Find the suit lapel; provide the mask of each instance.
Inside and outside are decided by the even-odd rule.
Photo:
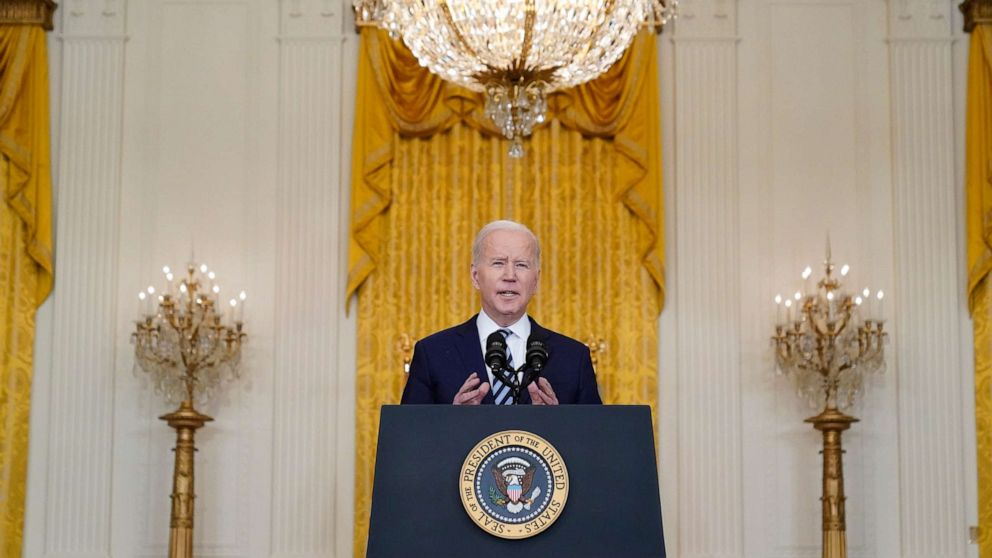
[[[539,338],[547,340],[550,335],[550,331],[540,325],[530,316],[531,328],[531,336],[535,336],[535,334]]]
[[[459,387],[472,372],[476,372],[481,380],[488,382],[488,368],[485,364],[480,345],[479,335],[476,322],[478,314],[474,316],[457,328],[456,348],[464,365],[462,369],[466,371],[464,376],[459,381]],[[494,396],[491,389],[481,402],[485,404],[494,404]]]

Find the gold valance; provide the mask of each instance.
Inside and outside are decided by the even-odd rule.
[[[981,25],[972,31],[969,59],[968,96],[968,117],[966,121],[966,156],[965,169],[969,308],[975,306],[974,294],[978,285],[992,270],[992,128],[988,120],[992,115],[992,25]]]
[[[391,40],[385,31],[365,27],[361,31],[363,56],[359,57],[360,73],[374,76],[374,80],[360,80],[357,98],[352,177],[352,232],[350,241],[347,297],[351,295],[367,278],[381,258],[381,217],[390,205],[393,193],[389,185],[389,175],[384,171],[394,155],[394,134],[409,137],[428,137],[446,131],[459,121],[488,134],[499,134],[484,115],[484,101],[482,95],[448,83],[421,67],[410,51],[400,42]],[[656,37],[648,31],[642,31],[623,58],[600,78],[581,86],[549,95],[548,120],[557,119],[563,126],[588,136],[612,139],[614,148],[621,156],[618,170],[621,185],[614,194],[639,220],[646,233],[644,245],[638,247],[643,265],[658,286],[659,296],[656,310],[660,312],[663,302],[662,198],[660,184],[660,149],[655,132],[658,117],[656,99],[646,99],[642,80],[658,80],[654,53]]]
[[[0,0],[0,25],[38,25],[48,31],[53,30],[53,15],[57,5],[53,0]]]
[[[992,24],[992,0],[966,0],[958,7],[964,15],[964,31],[969,33],[973,31],[976,25]]]

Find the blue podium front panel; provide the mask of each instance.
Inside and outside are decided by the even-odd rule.
[[[488,406],[468,407],[421,405],[417,406],[384,406],[381,415],[368,550],[368,558],[421,557],[511,557],[516,558],[568,556],[577,558],[636,557],[664,558],[665,554],[651,413],[647,406]],[[568,471],[567,500],[553,523],[535,536],[514,540],[497,537],[480,528],[467,513],[460,497],[464,463],[473,449],[486,438],[506,430],[526,431],[544,439],[558,452]]]

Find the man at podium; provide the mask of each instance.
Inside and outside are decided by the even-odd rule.
[[[408,379],[401,400],[403,404],[507,405],[518,404],[550,405],[565,404],[600,404],[601,400],[588,348],[580,342],[542,327],[526,314],[527,307],[538,286],[540,275],[540,244],[532,231],[524,225],[512,221],[500,220],[485,225],[476,236],[472,251],[471,280],[480,297],[482,310],[464,323],[436,333],[419,341],[415,346]],[[505,344],[506,378],[519,384],[526,377],[521,365],[536,352],[547,354],[538,379],[526,385],[515,399],[513,391],[485,361],[484,356],[494,345]]]

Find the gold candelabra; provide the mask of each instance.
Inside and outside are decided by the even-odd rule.
[[[409,374],[411,362],[412,362],[413,348],[415,342],[409,334],[404,332],[397,335],[395,341],[396,349],[400,354],[402,360],[403,372],[405,376]]]
[[[594,366],[598,365],[599,356],[607,351],[608,346],[606,341],[596,334],[594,333],[588,336],[585,344],[590,350],[591,361]]]
[[[157,390],[171,402],[179,405],[176,410],[159,418],[177,431],[170,523],[169,558],[193,558],[193,548],[195,431],[214,419],[194,409],[194,402],[206,400],[224,381],[238,377],[242,343],[246,340],[242,322],[245,293],[231,299],[226,318],[221,316],[219,299],[220,287],[214,282],[215,274],[204,265],[197,266],[192,263],[187,266],[186,277],[177,283],[169,267],[162,268],[168,282],[164,293],[157,295],[154,287],[150,286],[139,294],[141,318],[137,322],[132,338],[135,348],[135,363],[152,377]]]
[[[858,419],[841,412],[853,404],[863,390],[865,375],[885,369],[883,345],[887,335],[883,328],[882,309],[884,293],[878,290],[873,300],[869,288],[854,296],[844,292],[839,278],[835,277],[828,241],[823,277],[812,291],[809,286],[812,269],[807,266],[802,275],[805,289],[790,297],[775,296],[779,316],[773,339],[777,368],[794,379],[800,396],[806,398],[821,413],[807,419],[823,435],[822,522],[822,558],[846,558],[846,526],[841,435]],[[849,266],[845,265],[840,269],[842,278],[848,274]]]

